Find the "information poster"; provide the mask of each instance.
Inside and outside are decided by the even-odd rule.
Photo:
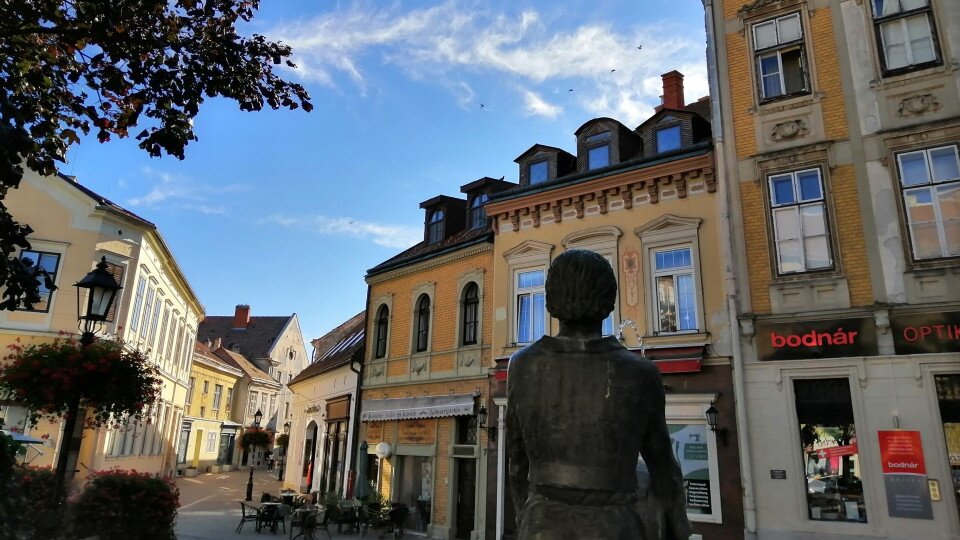
[[[686,506],[688,514],[713,514],[709,465],[709,456],[707,440],[707,427],[703,424],[667,424],[675,456],[681,468],[686,495]]]
[[[892,517],[920,519],[933,519],[932,507],[927,480],[924,456],[919,431],[895,430],[897,431],[879,431],[878,436],[888,509],[888,514]]]

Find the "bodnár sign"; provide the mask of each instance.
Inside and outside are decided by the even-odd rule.
[[[810,321],[770,324],[758,324],[755,328],[759,360],[783,360],[848,357],[853,356],[872,356],[878,354],[875,326],[872,319],[845,319],[841,320]]]
[[[942,312],[907,315],[896,315],[891,318],[891,325],[894,335],[894,345],[897,354],[916,354],[954,352],[960,352],[960,312]]]

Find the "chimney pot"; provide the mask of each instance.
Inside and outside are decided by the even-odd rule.
[[[245,304],[236,305],[233,325],[233,329],[246,329],[250,320],[250,306]]]
[[[671,109],[682,109],[685,105],[683,79],[683,74],[675,70],[662,74],[663,94],[663,107]]]
[[[215,350],[220,349],[222,344],[222,339],[218,337],[214,340],[212,349],[213,348]]]

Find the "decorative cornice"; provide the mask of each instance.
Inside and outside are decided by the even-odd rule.
[[[596,239],[610,239],[614,241],[622,235],[622,231],[617,226],[610,225],[578,230],[569,234],[561,240],[561,245],[566,248],[570,245]]]
[[[368,285],[374,285],[400,277],[408,275],[432,268],[488,251],[492,251],[494,244],[487,242],[472,246],[441,256],[433,258],[414,264],[393,270],[374,276],[367,277],[366,281]]]

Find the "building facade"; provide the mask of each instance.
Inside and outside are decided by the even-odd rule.
[[[304,493],[312,492],[335,493],[343,497],[352,496],[354,463],[356,457],[358,392],[359,373],[363,363],[365,312],[361,312],[321,337],[313,340],[314,353],[312,363],[289,383],[293,396],[290,436],[285,473],[286,486]],[[367,476],[376,479],[375,471]]]
[[[434,538],[484,538],[490,525],[486,520],[486,455],[490,439],[489,430],[478,425],[477,414],[487,403],[488,359],[490,355],[493,245],[484,206],[492,195],[515,185],[486,177],[460,187],[467,199],[439,196],[420,204],[425,212],[424,241],[367,271],[369,291],[366,349],[362,383],[361,440],[367,442],[371,462],[376,462],[377,489],[389,500],[406,504],[412,509],[407,530]]]
[[[91,471],[115,468],[131,469],[163,475],[173,474],[175,437],[182,419],[197,325],[205,313],[155,225],[82,186],[70,177],[42,177],[28,170],[20,186],[7,195],[11,212],[36,230],[30,235],[31,249],[18,254],[50,271],[58,290],[41,290],[42,301],[32,309],[0,313],[0,347],[15,341],[52,340],[62,332],[73,335],[77,328],[77,305],[74,285],[103,257],[122,288],[100,337],[124,339],[128,347],[142,350],[158,369],[162,380],[161,397],[142,422],[126,422],[122,429],[83,430],[79,450],[76,480],[83,480]],[[61,432],[60,424],[41,423],[30,432],[34,437],[48,436],[52,449],[32,461],[33,466],[55,465]],[[22,421],[25,413],[13,404],[4,404],[5,421],[8,426]]]
[[[715,181],[708,100],[685,103],[682,74],[675,71],[663,75],[664,101],[655,114],[633,130],[610,118],[591,119],[576,131],[576,155],[555,148],[536,144],[517,158],[521,186],[495,195],[487,207],[494,224],[492,353],[497,367],[491,386],[501,430],[506,408],[506,366],[511,355],[522,347],[558,330],[558,322],[546,312],[544,286],[548,266],[556,256],[568,249],[591,249],[609,260],[620,285],[614,311],[603,324],[603,335],[616,336],[631,350],[656,362],[666,388],[666,418],[687,485],[687,511],[696,532],[704,538],[740,538],[742,531],[729,321],[722,275],[718,270],[724,266],[719,198]],[[498,524],[496,538],[512,534],[516,523],[505,476],[508,465],[502,436],[489,466],[497,471],[487,519]],[[720,431],[711,431],[704,412],[713,404],[720,413]]]
[[[956,336],[960,310],[960,104],[959,98],[960,5],[951,1],[705,0],[711,80],[724,130],[716,139],[732,211],[731,228],[740,289],[738,310],[744,369],[739,401],[749,437],[749,467],[744,468],[745,528],[748,536],[763,538],[956,538],[960,533],[957,508],[960,483],[960,347]]]
[[[233,469],[239,457],[236,447],[237,436],[242,430],[242,425],[232,420],[236,387],[245,374],[242,370],[217,357],[212,350],[203,343],[195,342],[192,364],[185,402],[185,413],[180,434],[187,437],[186,441],[179,441],[178,447],[182,449],[182,460],[177,459],[181,466],[187,466],[182,472],[189,477],[203,472],[225,472]]]

